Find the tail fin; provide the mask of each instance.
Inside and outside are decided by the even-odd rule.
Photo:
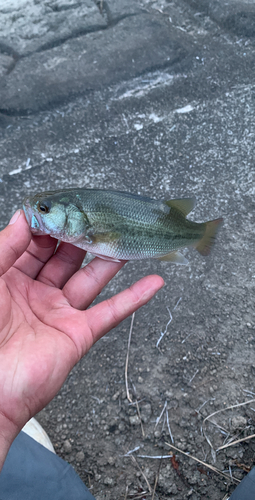
[[[206,226],[205,232],[202,238],[195,247],[201,255],[206,256],[210,254],[211,247],[212,247],[214,243],[216,238],[216,234],[219,228],[223,221],[223,220],[224,219],[220,218],[215,220],[206,222],[205,224]]]

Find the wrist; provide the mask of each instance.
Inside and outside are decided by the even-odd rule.
[[[0,410],[0,470],[1,472],[3,466],[9,450],[12,443],[18,434],[20,430],[16,425],[3,415]]]

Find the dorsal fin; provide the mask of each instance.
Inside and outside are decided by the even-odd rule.
[[[165,201],[166,205],[170,206],[168,207],[174,208],[181,212],[185,217],[194,209],[195,203],[195,197],[191,198],[186,198],[169,200]]]

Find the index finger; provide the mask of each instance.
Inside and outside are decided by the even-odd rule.
[[[127,289],[87,310],[86,313],[87,323],[90,329],[92,335],[93,343],[97,341],[105,334],[138,309],[145,304],[164,286],[164,282],[163,278],[157,275],[148,275],[132,285]]]

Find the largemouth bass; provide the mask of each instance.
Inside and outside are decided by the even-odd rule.
[[[23,206],[26,217],[32,232],[37,235],[48,234],[55,238],[70,243],[104,259],[117,261],[155,258],[183,264],[187,263],[185,257],[177,251],[188,246],[193,246],[204,256],[208,255],[222,219],[218,219],[202,223],[196,223],[186,219],[187,214],[194,208],[195,200],[191,198],[159,201],[146,197],[117,191],[80,188],[82,189],[68,189],[38,193],[26,199]]]

